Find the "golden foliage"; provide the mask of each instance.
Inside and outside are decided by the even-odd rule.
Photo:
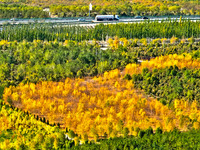
[[[20,84],[16,87],[12,87],[6,88],[3,97],[6,102],[9,98],[14,105],[19,107],[34,114],[44,115],[51,123],[58,122],[64,127],[71,129],[80,135],[92,137],[95,139],[106,134],[111,137],[113,136],[122,135],[123,128],[127,127],[131,134],[137,134],[136,128],[146,129],[150,126],[154,128],[160,127],[164,130],[168,131],[172,130],[176,127],[182,130],[187,130],[194,119],[198,123],[194,123],[194,128],[199,128],[200,116],[200,111],[197,102],[195,101],[190,104],[183,100],[175,100],[174,107],[170,108],[164,105],[160,102],[152,98],[147,98],[140,92],[134,89],[131,81],[123,80],[119,70],[116,69],[109,72],[105,72],[103,76],[83,79],[71,79],[67,78],[64,82],[43,82],[35,84],[32,83],[28,84]],[[159,57],[148,62],[144,62],[140,65],[134,64],[129,64],[126,68],[126,73],[139,73],[143,68],[147,67],[151,69],[156,68],[161,68],[172,65],[176,65],[181,68],[184,67],[199,67],[199,63],[197,61],[193,61],[191,57],[182,55],[171,55]]]
[[[170,40],[171,45],[172,44],[176,44],[174,43],[178,42],[178,38],[173,36]]]
[[[181,69],[185,67],[188,68],[192,69],[196,69],[200,68],[200,61],[198,60],[193,60],[191,55],[187,54],[178,55],[176,54],[171,55],[171,54],[167,56],[163,56],[157,57],[154,59],[149,60],[151,61],[143,61],[140,65],[138,64],[128,64],[125,69],[125,73],[132,74],[136,74],[141,73],[143,68],[147,68],[151,70],[155,68],[159,69],[176,65],[177,67]]]

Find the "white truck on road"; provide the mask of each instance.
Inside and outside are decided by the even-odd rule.
[[[94,18],[96,19],[92,21],[95,22],[107,21],[119,21],[119,16],[117,15],[98,15]]]

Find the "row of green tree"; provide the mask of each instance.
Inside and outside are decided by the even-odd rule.
[[[195,7],[191,7],[187,9],[181,9],[181,6],[176,4],[172,5],[167,4],[159,5],[153,5],[149,6],[145,4],[139,3],[133,3],[135,4],[129,3],[123,3],[125,4],[117,5],[93,5],[92,11],[91,12],[91,16],[93,16],[93,17],[98,14],[106,15],[110,14],[114,14],[122,16],[135,16],[139,15],[144,16],[144,15],[151,16],[171,15],[200,15],[200,10],[196,9],[193,8]],[[89,14],[89,6],[85,5],[53,5],[51,6],[50,7],[50,11],[53,15],[57,15],[59,17],[73,17],[88,16]]]
[[[70,41],[66,41],[65,43],[53,42],[46,42],[40,41],[28,42],[24,41],[20,43],[14,42],[0,46],[0,83],[6,85],[13,84],[17,84],[21,82],[33,82],[35,83],[39,81],[58,81],[65,78],[70,77],[74,77],[93,76],[104,72],[113,69],[123,67],[129,63],[134,63],[138,60],[128,52],[127,55],[122,55],[124,49],[116,51],[108,50],[104,51],[96,44],[78,43]]]
[[[144,60],[148,59],[149,61],[152,57],[153,58],[160,56],[163,56],[171,54],[176,54],[191,53],[193,57],[193,58],[197,58],[197,55],[200,59],[199,55],[200,49],[200,42],[191,44],[192,43],[183,43],[175,44],[163,43],[165,44],[157,43],[153,43],[153,42],[149,44],[145,45],[141,45],[133,43],[129,42],[131,43],[127,46],[127,51],[128,51],[137,58],[140,59]],[[119,46],[116,50],[120,49],[123,47]]]
[[[0,18],[48,18],[49,16],[49,14],[47,12],[43,11],[44,10],[40,7],[33,6],[19,5],[14,4],[10,5],[4,4],[0,4]]]
[[[70,149],[75,150],[89,150],[87,149],[94,150],[120,150],[147,149],[195,149],[199,149],[200,147],[200,130],[192,130],[185,132],[181,132],[176,129],[170,132],[164,132],[159,128],[158,127],[154,134],[152,128],[150,128],[146,130],[141,130],[138,135],[138,137],[120,137],[108,139],[105,139],[99,140],[98,144],[88,143],[89,144],[84,144],[80,146],[74,146]]]
[[[106,15],[107,14],[114,14],[122,16],[135,16],[139,15],[144,16],[144,15],[151,16],[172,15],[200,15],[200,10],[195,8],[195,4],[189,3],[190,7],[186,7],[181,5],[182,4],[176,4],[163,2],[163,4],[153,5],[148,5],[140,2],[134,3],[130,3],[126,2],[122,4],[110,5],[93,5],[93,8],[90,14],[94,17],[98,14]],[[30,6],[18,3],[19,4],[9,4],[3,3],[5,4],[0,4],[0,18],[45,18],[50,17],[48,13],[43,11],[43,8],[38,6]],[[89,14],[89,6],[84,4],[85,5],[75,5],[71,4],[73,5],[51,5],[49,6],[51,15],[55,15],[58,17],[73,17],[88,16]]]
[[[195,58],[199,57],[199,48],[198,44],[172,45],[157,47],[151,44],[146,47],[142,45],[134,47],[130,44],[127,48],[121,45],[116,49],[108,49],[105,51],[100,49],[99,45],[93,41],[93,45],[85,42],[78,43],[73,41],[58,42],[54,41],[55,42],[40,41],[28,42],[24,40],[23,42],[8,42],[4,41],[6,43],[1,44],[3,41],[0,41],[0,79],[0,83],[6,85],[14,84],[15,85],[21,82],[33,82],[35,83],[39,81],[58,81],[67,77],[75,77],[92,76],[103,73],[109,70],[118,68],[122,68],[129,63],[137,62],[137,59],[148,59],[159,56],[163,55],[174,54],[181,54],[187,52],[191,52],[192,57]],[[4,88],[0,89],[0,93],[2,93]]]
[[[121,23],[104,25],[104,24],[97,25],[94,27],[67,26],[57,26],[54,24],[44,24],[22,25],[14,25],[16,26],[8,25],[4,25],[0,31],[0,39],[11,41],[17,40],[18,41],[22,41],[25,39],[29,41],[33,41],[34,39],[41,40],[54,41],[56,38],[58,41],[71,40],[81,41],[84,40],[94,40],[92,39],[100,40],[104,40],[110,37],[118,36],[119,37],[124,37],[128,39],[135,38],[140,38],[138,39],[147,38],[170,38],[174,36],[180,38],[184,37],[187,38],[192,37],[196,38],[200,37],[199,21],[195,22],[187,20],[177,21],[167,20],[169,21],[161,21],[161,23],[156,21],[152,22],[146,21],[143,23],[133,23],[125,24]]]
[[[198,69],[193,70],[185,68],[179,70],[177,66],[172,66],[162,69],[154,69],[151,71],[146,68],[143,69],[141,74],[133,74],[132,77],[131,77],[134,84],[135,88],[138,88],[144,90],[146,94],[150,95],[157,98],[163,102],[164,104],[169,103],[170,103],[175,99],[183,99],[191,101],[200,99],[200,70]]]

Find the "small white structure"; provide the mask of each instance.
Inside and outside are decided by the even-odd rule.
[[[50,9],[51,8],[45,8],[42,10],[49,13],[49,16],[51,16]]]

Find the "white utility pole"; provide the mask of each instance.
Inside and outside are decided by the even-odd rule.
[[[90,2],[89,7],[89,18],[90,16],[90,11],[92,11],[92,4]]]

